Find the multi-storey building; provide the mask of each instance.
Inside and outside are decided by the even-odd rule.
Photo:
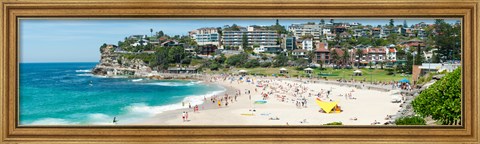
[[[283,40],[282,47],[283,48],[288,51],[291,51],[296,49],[297,48],[296,45],[296,37],[287,36],[287,38],[286,36]]]
[[[387,52],[386,50],[387,61],[391,62],[395,62],[397,61],[396,56],[396,52],[397,52],[395,48],[394,47],[390,47],[390,49],[389,47]]]
[[[248,30],[232,31],[223,31],[222,34],[223,32],[222,40],[224,47],[242,47],[242,44],[244,35],[246,36],[247,40],[248,46],[251,47],[256,44],[260,46],[272,46],[277,45],[278,41],[280,37],[275,31],[271,30],[256,30],[252,27],[249,27]]]
[[[330,62],[330,51],[328,49],[328,45],[327,43],[319,42],[321,43],[317,43],[316,46],[314,61],[315,62],[318,64],[322,63],[325,64],[329,64]]]
[[[313,51],[313,43],[312,39],[304,39],[302,42],[302,49],[309,51]]]
[[[357,65],[362,65],[364,66],[368,64],[369,63],[368,54],[368,49],[366,48],[355,48],[357,49],[353,49],[351,53],[354,55],[354,63],[357,63]],[[357,51],[361,51],[362,52],[357,52]]]
[[[213,45],[218,46],[219,44],[220,37],[217,29],[212,27],[213,28],[202,28],[194,30],[189,32],[190,37],[195,40],[195,42],[199,45]]]
[[[321,38],[322,34],[322,25],[312,23],[309,23],[305,24],[293,24],[287,29],[296,37],[301,37],[305,35],[310,35],[312,36],[314,40],[318,40]]]
[[[382,62],[386,61],[386,48],[384,47],[379,47],[375,48],[368,48],[368,56],[369,62],[378,63],[378,62]]]

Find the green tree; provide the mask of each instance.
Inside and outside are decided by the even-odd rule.
[[[330,55],[331,59],[331,63],[335,63],[333,64],[338,65],[339,62],[341,58],[338,54],[336,50],[336,48],[335,48],[331,51]]]
[[[444,62],[448,60],[459,60],[461,56],[461,31],[460,33],[461,27],[459,26],[453,26],[447,23],[442,19],[436,19],[435,22],[435,33],[438,34],[434,36],[436,46],[437,46],[438,51],[438,55],[440,58],[442,62]]]
[[[383,61],[378,61],[378,65],[379,63],[382,70],[383,69],[384,63]]]
[[[260,64],[258,60],[256,59],[252,59],[250,60],[244,64],[244,67],[247,68],[254,68],[260,66]]]
[[[307,60],[303,58],[300,58],[296,60],[295,59],[295,63],[300,67],[306,67],[308,64],[308,60]]]
[[[185,57],[185,53],[184,48],[180,46],[175,46],[177,47],[172,47],[168,48],[169,50],[168,57],[169,55],[169,61],[172,63],[182,63],[182,61]]]
[[[395,20],[391,19],[389,21],[389,27],[392,28],[394,27],[394,21]]]
[[[434,63],[440,63],[441,61],[440,62],[440,57],[439,57],[437,53],[436,55],[436,51],[434,52],[433,53],[431,62]]]
[[[239,54],[228,57],[230,58],[227,58],[226,63],[228,66],[233,66],[238,67],[242,66],[243,63],[248,60],[248,54],[244,53]]]
[[[152,38],[153,34],[153,30],[154,29],[150,28],[151,36]]]
[[[435,120],[439,121],[444,125],[461,124],[461,111],[462,107],[461,98],[461,88],[462,84],[461,79],[461,69],[460,67],[450,73],[447,73],[442,79],[436,82],[425,90],[418,96],[414,100],[412,103],[415,113],[416,113],[423,117],[431,116]]]
[[[373,62],[370,61],[368,64],[368,65],[370,68],[371,70],[373,65]]]
[[[248,53],[247,51],[248,47],[247,49],[248,45],[248,38],[246,33],[243,33],[242,38],[242,47],[244,50],[245,51]]]
[[[414,62],[414,55],[413,57],[412,53],[407,53],[406,56],[406,64],[405,62],[404,72],[411,74],[412,72],[412,70]]]
[[[388,43],[391,44],[396,44],[398,39],[398,34],[396,33],[393,33],[389,34],[389,36],[387,38]]]
[[[324,61],[322,60],[319,61],[320,69],[321,70],[323,70]]]
[[[424,59],[423,52],[420,45],[418,45],[416,50],[417,50],[414,61],[414,65],[421,65],[423,63]]]
[[[215,61],[220,64],[223,64],[226,60],[227,59],[225,55],[223,54],[224,53],[220,54],[220,56],[215,58]]]
[[[279,55],[275,56],[273,65],[275,66],[273,67],[277,67],[286,66],[288,62],[288,58],[285,54],[281,53],[282,54],[277,54]]]
[[[406,60],[406,52],[403,48],[397,47],[396,46],[397,53],[396,54],[396,58],[399,60]]]
[[[404,20],[403,24],[403,28],[408,28],[408,26],[406,20]]]
[[[408,116],[406,117],[402,117],[395,120],[395,124],[398,125],[426,125],[426,121],[421,117],[417,116]]]
[[[168,57],[169,53],[168,49],[164,47],[159,47],[161,48],[157,48],[155,55],[156,53],[156,59],[155,63],[152,63],[151,65],[152,67],[157,66],[158,66],[158,69],[161,70],[167,69],[169,65],[169,62]]]
[[[320,22],[320,24],[324,25],[325,24],[325,20],[323,19],[321,19]]]
[[[271,66],[271,62],[263,62],[262,64],[261,62],[261,67],[270,67]]]
[[[342,58],[343,62],[342,62],[344,66],[348,65],[349,63],[350,54],[349,53],[347,48],[344,48]]]
[[[357,49],[356,52],[356,56],[358,56],[357,68],[360,68],[360,63],[362,59],[363,55],[363,50],[361,49]]]

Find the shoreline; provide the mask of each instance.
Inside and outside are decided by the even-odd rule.
[[[196,79],[208,84],[219,84],[227,90],[217,95],[217,97],[226,94],[230,96],[234,95],[240,90],[239,100],[228,105],[219,107],[208,98],[203,103],[199,105],[199,112],[193,112],[193,109],[188,108],[187,103],[183,109],[170,110],[160,113],[139,122],[127,125],[220,125],[284,125],[288,123],[291,125],[303,125],[307,124],[314,119],[325,117],[325,115],[332,115],[331,120],[318,122],[318,120],[313,120],[315,126],[330,122],[341,121],[345,124],[350,125],[367,125],[373,122],[373,118],[369,123],[365,120],[348,120],[355,117],[367,118],[376,115],[374,119],[381,124],[391,122],[391,118],[387,120],[385,116],[392,115],[396,116],[397,111],[400,110],[399,103],[390,103],[390,95],[399,91],[367,89],[365,88],[358,89],[355,85],[348,85],[344,83],[329,82],[306,79],[265,77],[255,76],[244,76],[251,79],[251,83],[238,80],[239,76],[203,75],[202,79]],[[329,88],[335,90],[332,95],[333,99],[339,100],[339,103],[346,111],[338,114],[316,114],[318,110],[318,106],[313,101],[314,96],[307,97],[305,92],[303,97],[309,100],[309,105],[304,108],[295,107],[293,98],[287,103],[271,98],[267,99],[268,104],[251,106],[254,100],[261,100],[261,92],[268,92],[267,88],[275,88],[272,86],[280,86],[288,83],[297,86],[303,86],[313,92],[319,86],[325,89]],[[388,113],[380,108],[372,111],[378,111],[384,114],[369,113],[364,116],[359,113],[365,113],[354,109],[368,109],[372,104],[364,104],[352,102],[345,97],[345,101],[335,95],[347,92],[349,90],[355,90],[363,94],[354,96],[357,98],[364,97],[369,97],[370,93],[378,95],[376,99],[382,99],[383,102],[377,102],[370,100],[361,100],[366,103],[374,103],[384,105],[389,111]],[[303,115],[304,119],[293,120],[296,116],[281,114],[285,112],[297,115],[295,111],[303,112],[307,111],[315,116]],[[268,81],[264,89],[254,93],[253,91],[257,82]],[[184,111],[189,113],[189,122],[182,122],[181,116]],[[253,92],[249,96],[245,93],[247,89]],[[280,121],[269,120],[269,118],[280,118]],[[350,108],[349,103],[353,104],[355,108]],[[346,112],[347,108],[355,112]],[[304,123],[296,123],[303,120],[307,121]],[[334,89],[340,89],[340,93]],[[258,111],[252,112],[252,108]],[[236,80],[231,80],[228,78],[233,78]]]

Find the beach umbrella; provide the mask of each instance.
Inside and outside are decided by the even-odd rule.
[[[303,70],[307,73],[310,73],[314,70],[311,68],[307,68]]]
[[[404,78],[398,82],[405,83],[410,83],[410,81],[408,79]]]
[[[314,69],[310,68],[307,68],[303,70],[307,71],[312,71]]]
[[[327,113],[330,113],[334,107],[335,108],[337,106],[338,102],[329,102],[321,101],[320,99],[316,98],[315,100],[317,104],[321,109]]]

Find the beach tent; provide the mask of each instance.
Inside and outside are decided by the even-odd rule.
[[[357,76],[362,76],[362,71],[358,70],[355,70],[354,73],[355,76],[359,75]]]
[[[410,81],[408,79],[404,78],[398,82],[405,83],[410,83]]]
[[[313,69],[311,68],[308,68],[304,69],[305,73],[312,73]]]
[[[287,69],[285,68],[281,68],[280,71],[281,75],[282,73],[286,73],[287,71]]]
[[[316,98],[316,102],[318,106],[319,105],[323,111],[327,112],[325,113],[330,113],[332,110],[333,109],[335,108],[335,111],[340,111],[340,109],[339,109],[337,104],[339,103],[337,102],[326,102],[322,101],[318,98]]]
[[[248,72],[245,70],[239,70],[239,74],[246,74]]]

